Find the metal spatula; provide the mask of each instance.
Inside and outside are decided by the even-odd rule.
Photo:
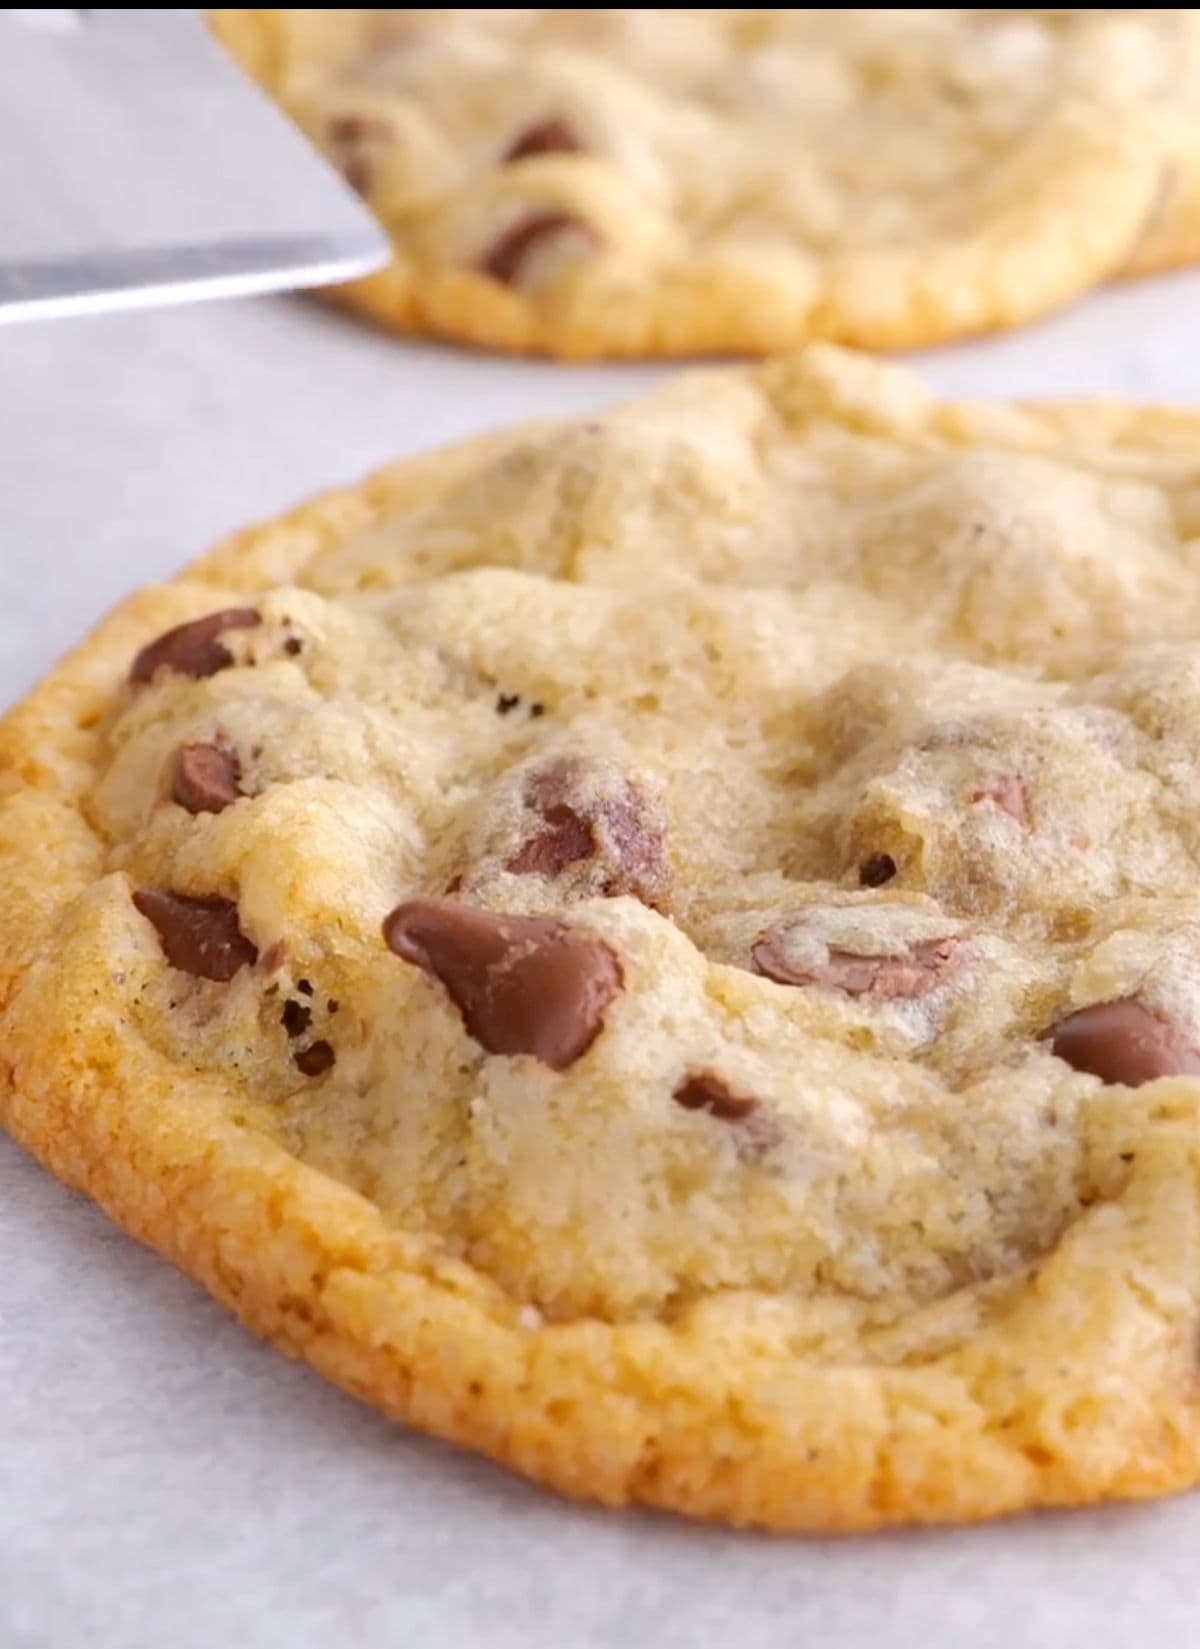
[[[353,193],[208,35],[199,12],[178,10],[0,11],[0,322],[310,286],[351,278],[382,265],[388,256],[385,237]]]

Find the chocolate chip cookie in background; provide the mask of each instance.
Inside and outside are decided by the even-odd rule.
[[[1200,10],[1190,8],[1139,14],[1163,32],[1170,56],[1169,90],[1159,109],[1166,150],[1156,197],[1128,253],[1120,273],[1134,275],[1151,274],[1200,261]]]
[[[1163,151],[1158,184],[1151,204],[1124,256],[1117,274],[1141,276],[1200,261],[1200,10],[1186,8],[1173,10],[1109,11],[1108,16],[1135,17],[1156,31],[1167,55],[1169,65],[1157,112]],[[1048,26],[1072,29],[1079,13],[1068,8],[1037,13]]]
[[[1200,420],[1136,408],[939,404],[905,373],[820,347],[755,369],[689,374],[625,410],[509,432],[407,463],[219,547],[174,584],[136,594],[10,715],[0,731],[0,1112],[14,1135],[283,1348],[393,1415],[481,1450],[569,1493],[787,1529],[844,1529],[1166,1492],[1200,1477],[1195,1345],[1200,1311],[1200,643]]]
[[[392,235],[396,256],[390,269],[328,294],[395,329],[568,357],[765,353],[818,337],[880,348],[916,346],[1017,324],[1071,299],[1130,264],[1148,269],[1200,253],[1200,112],[1200,22],[1192,12],[931,10],[218,10],[211,14],[217,35],[276,96],[360,191]]]

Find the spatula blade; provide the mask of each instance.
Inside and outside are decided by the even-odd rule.
[[[0,195],[0,322],[297,288],[350,279],[383,265],[389,255],[384,234],[343,181],[215,43],[195,11],[0,11]]]

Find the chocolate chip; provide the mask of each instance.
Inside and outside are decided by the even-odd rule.
[[[800,986],[814,985],[836,990],[850,997],[884,1001],[920,999],[950,981],[962,966],[964,955],[961,941],[950,937],[915,942],[894,953],[860,954],[830,947],[821,963],[802,964],[789,953],[786,927],[765,930],[754,942],[751,953],[755,971],[779,983]]]
[[[555,1070],[565,1070],[586,1052],[603,1028],[605,1010],[622,989],[622,970],[617,956],[604,941],[551,917],[507,915],[445,899],[419,899],[400,905],[387,916],[382,929],[390,950],[440,981],[460,1013],[468,1033],[491,1054],[530,1054]]]
[[[379,138],[391,136],[390,124],[380,118],[360,115],[334,117],[330,122],[328,128],[330,139],[338,144],[359,142],[369,138]]]
[[[1053,1053],[1079,1071],[1099,1077],[1103,1082],[1135,1087],[1159,1077],[1200,1073],[1200,1047],[1175,1023],[1134,996],[1091,1005],[1070,1014],[1057,1023],[1049,1033]]]
[[[520,703],[520,695],[504,693],[500,693],[497,698],[496,703],[497,712],[501,715],[506,715]]]
[[[281,1022],[289,1038],[295,1039],[305,1034],[311,1025],[312,1009],[293,999],[289,999],[285,1004],[281,1017]]]
[[[305,978],[301,978],[297,983],[297,988],[301,994],[310,997],[314,995],[314,988],[309,980]]]
[[[623,794],[612,798],[598,810],[597,825],[600,841],[600,856],[611,860],[605,875],[605,891],[611,895],[629,894],[650,905],[661,899],[666,889],[670,874],[661,822],[646,805],[639,792],[630,784]]]
[[[669,878],[662,817],[624,775],[571,758],[556,758],[531,774],[525,786],[524,801],[533,831],[504,865],[512,874],[556,878],[573,866],[580,867],[577,892],[607,896],[630,895],[652,905],[663,897]]]
[[[564,803],[540,808],[539,815],[544,828],[524,844],[506,863],[506,868],[516,875],[534,874],[546,877],[556,876],[569,864],[591,856],[596,848],[592,828]]]
[[[234,657],[218,638],[227,630],[257,627],[261,622],[261,615],[253,608],[232,608],[218,611],[172,628],[147,645],[137,654],[130,671],[130,681],[140,684],[149,682],[161,668],[196,679],[208,677],[230,666]]]
[[[693,1111],[704,1111],[720,1120],[735,1121],[744,1119],[757,1109],[758,1101],[735,1094],[722,1079],[714,1073],[706,1070],[689,1075],[674,1091],[673,1099],[684,1108]]]
[[[525,265],[531,254],[558,235],[566,231],[573,231],[596,244],[597,238],[594,230],[583,220],[574,215],[554,210],[531,213],[520,219],[499,237],[482,260],[482,269],[495,281],[508,285],[518,284]]]
[[[529,713],[530,719],[540,719],[545,713],[545,704],[536,701],[530,705]]]
[[[569,125],[561,118],[549,118],[528,127],[518,135],[504,155],[506,164],[528,157],[553,153],[581,152],[584,146]]]
[[[870,856],[861,863],[859,869],[859,881],[862,886],[872,888],[884,885],[896,875],[897,867],[893,858],[888,854],[882,853]]]
[[[283,652],[289,656],[295,657],[302,653],[304,645],[303,641],[297,637],[293,636],[288,638],[283,645]]]
[[[372,156],[394,140],[394,132],[389,122],[379,117],[364,115],[336,116],[327,126],[328,141],[335,162],[351,187],[361,194],[365,194],[371,185],[373,169]]]
[[[334,1065],[336,1057],[334,1049],[328,1041],[318,1040],[307,1047],[294,1052],[292,1057],[296,1066],[305,1076],[315,1077],[325,1073]]]
[[[172,798],[194,816],[202,812],[219,813],[244,794],[240,788],[240,766],[236,754],[224,747],[214,743],[196,742],[183,745],[177,757],[172,786]]]
[[[1024,828],[1029,828],[1031,824],[1027,787],[1020,775],[1006,774],[973,791],[968,799],[971,804],[990,803],[1009,815]]]
[[[359,195],[364,197],[368,195],[372,184],[374,169],[364,154],[355,152],[339,158],[339,168],[348,185]]]
[[[163,951],[170,965],[191,975],[219,982],[227,982],[244,966],[256,962],[258,950],[240,929],[238,907],[233,901],[222,897],[192,897],[151,888],[135,891],[132,903],[156,928]]]

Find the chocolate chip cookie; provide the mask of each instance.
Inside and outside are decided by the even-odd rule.
[[[14,1135],[273,1341],[393,1416],[485,1452],[568,1493],[786,1529],[837,1530],[1167,1492],[1200,1473],[1200,557],[1200,421],[1103,402],[1060,407],[937,403],[906,373],[823,346],[755,369],[689,374],[623,411],[517,430],[404,464],[221,546],[174,584],[136,594],[11,713],[0,732],[0,1112]]]
[[[396,248],[392,267],[331,295],[395,329],[570,357],[766,352],[818,338],[885,348],[919,345],[1019,323],[1075,296],[1132,260],[1144,267],[1163,261],[1162,242],[1178,247],[1188,191],[1176,189],[1187,141],[1177,12],[757,9],[217,10],[216,32],[298,120],[383,221]]]

